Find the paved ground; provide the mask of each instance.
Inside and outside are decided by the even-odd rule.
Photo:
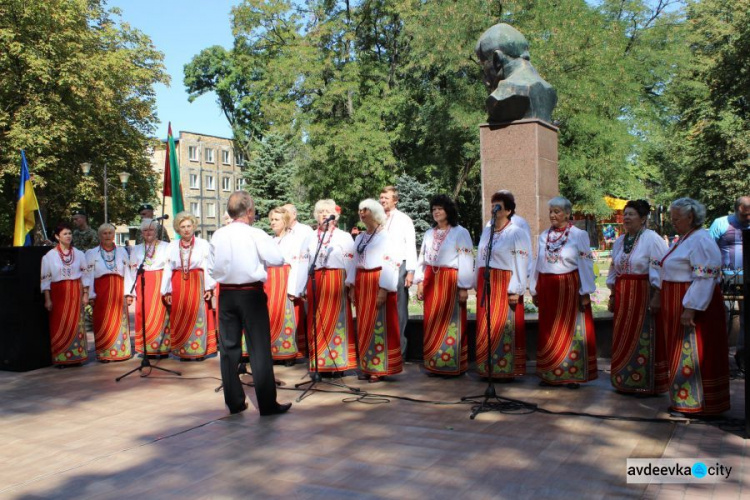
[[[486,386],[474,374],[452,379],[426,377],[418,364],[407,364],[405,373],[381,384],[367,384],[347,376],[345,382],[385,396],[357,399],[342,393],[313,393],[284,416],[260,418],[253,406],[243,414],[230,417],[216,388],[220,383],[217,357],[200,363],[163,360],[159,365],[183,371],[181,378],[156,373],[144,379],[135,374],[116,384],[114,378],[139,364],[138,360],[109,364],[91,363],[79,368],[48,368],[26,373],[0,372],[0,499],[93,498],[266,498],[514,498],[708,498],[737,499],[748,496],[750,473],[747,442],[742,438],[742,381],[732,381],[733,408],[727,416],[734,421],[705,424],[631,420],[627,417],[665,419],[666,397],[638,399],[613,393],[603,370],[598,380],[578,390],[539,387],[534,377],[496,386],[504,396],[535,403],[548,412],[507,414],[494,411],[469,420],[470,404],[459,404],[460,396],[483,393]],[[719,458],[735,466],[730,482],[716,485],[626,485],[626,458]],[[276,376],[284,384],[278,399],[290,402],[300,394],[289,388],[306,374],[303,364],[292,367],[277,366]],[[605,419],[555,413],[569,411],[611,416]]]

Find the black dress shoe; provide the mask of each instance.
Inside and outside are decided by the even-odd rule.
[[[233,414],[237,414],[242,412],[246,410],[249,406],[247,401],[245,401],[242,406],[241,406],[236,409],[230,409],[230,413]]]
[[[288,411],[291,408],[292,404],[290,401],[290,403],[280,404],[277,403],[275,408],[268,411],[261,411],[260,414],[262,416],[269,416],[273,415],[282,414]]]

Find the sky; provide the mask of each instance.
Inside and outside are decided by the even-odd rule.
[[[192,103],[188,102],[188,94],[183,83],[183,67],[203,49],[215,45],[231,48],[233,40],[230,23],[230,11],[232,6],[239,4],[241,0],[107,0],[107,6],[121,9],[121,20],[149,36],[157,50],[164,54],[164,63],[171,80],[169,87],[159,83],[155,86],[158,123],[155,136],[166,140],[168,122],[172,121],[172,130],[177,139],[180,130],[231,138],[231,130],[217,103],[215,94],[205,94]]]

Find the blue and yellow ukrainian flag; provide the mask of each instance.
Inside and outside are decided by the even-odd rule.
[[[13,246],[31,246],[32,242],[30,231],[32,231],[35,225],[35,218],[34,211],[39,209],[36,197],[33,190],[33,186],[31,182],[28,166],[24,151],[22,149],[21,154],[21,168],[20,183],[18,192],[15,222],[14,241]]]

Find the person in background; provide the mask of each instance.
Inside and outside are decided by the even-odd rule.
[[[150,204],[141,204],[138,210],[142,220],[145,219],[154,219],[154,207]],[[160,222],[155,221],[154,223],[156,228],[156,238],[168,243],[170,242],[169,235]],[[135,240],[136,244],[140,244],[143,243],[143,236],[140,228],[136,231]]]
[[[285,209],[289,212],[291,221],[289,228],[290,232],[295,235],[300,236],[303,240],[308,237],[312,235],[314,231],[311,227],[305,224],[301,223],[297,220],[298,214],[296,206],[290,203],[288,203],[280,207]]]
[[[75,228],[72,234],[72,246],[77,249],[85,253],[86,251],[99,245],[99,240],[97,232],[89,226],[87,214],[82,210],[78,209],[73,211],[72,218],[73,224]]]
[[[399,199],[398,192],[395,186],[386,186],[380,193],[379,201],[385,212],[386,218],[383,227],[390,237],[389,240],[392,247],[393,257],[400,262],[397,294],[400,338],[403,359],[406,359],[407,349],[407,340],[405,334],[408,318],[409,289],[412,285],[417,262],[416,240],[415,229],[412,219],[407,215],[396,208]]]
[[[724,283],[737,286],[743,283],[742,231],[750,228],[750,196],[741,196],[735,202],[733,214],[715,219],[710,227],[709,232],[719,247],[722,259],[722,272]],[[743,300],[739,300],[739,332],[736,349],[735,360],[740,371],[745,372],[744,359],[744,334],[745,330],[744,319],[744,311],[745,305]],[[728,313],[733,304],[726,303]]]

